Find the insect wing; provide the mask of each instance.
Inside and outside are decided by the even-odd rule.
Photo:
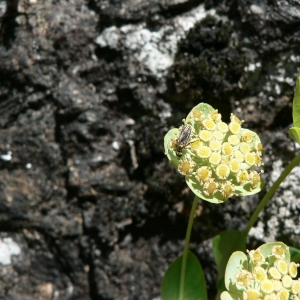
[[[190,125],[184,124],[186,125],[183,125],[182,129],[178,138],[177,143],[180,145],[186,145],[188,143],[191,133],[192,127]]]

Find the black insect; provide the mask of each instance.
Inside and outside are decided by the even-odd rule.
[[[192,128],[190,125],[186,124],[184,125],[183,125],[178,138],[176,142],[177,142],[176,151],[177,156],[181,156],[185,148],[188,144],[190,139]]]

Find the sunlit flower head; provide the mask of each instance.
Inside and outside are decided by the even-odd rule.
[[[229,125],[223,122],[220,112],[209,105],[205,103],[201,103],[194,107],[185,119],[183,119],[184,124],[178,128],[171,129],[165,136],[165,152],[169,159],[181,175],[184,175],[189,188],[199,197],[210,202],[219,203],[226,201],[229,197],[248,195],[256,193],[260,191],[262,187],[262,182],[260,176],[261,170],[252,170],[263,165],[261,158],[262,150],[261,142],[257,134],[247,129],[242,128],[243,121],[231,113]]]
[[[293,279],[290,275],[286,273],[289,268],[295,276],[297,268],[297,264],[290,262],[290,257],[289,248],[284,244],[280,242],[273,242],[264,244],[255,250],[248,251],[249,259],[243,252],[237,251],[232,254],[227,264],[225,275],[225,284],[227,291],[221,294],[221,300],[242,300],[246,299],[271,300],[279,300],[284,299],[291,300],[300,295],[300,281]]]

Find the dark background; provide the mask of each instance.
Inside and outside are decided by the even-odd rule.
[[[183,251],[185,231],[193,195],[188,189],[182,176],[177,173],[164,155],[163,137],[170,128],[180,126],[184,117],[198,102],[205,102],[222,112],[223,120],[228,121],[231,111],[245,121],[243,127],[256,131],[264,144],[265,177],[267,189],[297,152],[295,144],[288,136],[288,128],[292,126],[292,104],[294,84],[300,69],[300,5],[298,1],[261,1],[230,0],[218,1],[178,0],[7,0],[0,2],[1,31],[0,36],[0,299],[21,300],[44,299],[79,299],[160,300],[160,284],[166,268]],[[191,248],[201,262],[205,270],[210,300],[215,294],[216,270],[211,249],[211,239],[223,229],[243,229],[265,191],[257,195],[230,199],[225,204],[215,205],[200,200],[191,241]],[[268,241],[280,240],[292,246],[300,247],[299,230],[300,170],[299,166],[286,180],[263,212],[249,236],[248,245],[250,249]]]

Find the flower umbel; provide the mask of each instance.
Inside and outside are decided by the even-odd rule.
[[[271,299],[277,300],[282,299],[299,299],[300,295],[300,281],[295,279],[297,272],[298,265],[294,262],[290,262],[290,257],[289,248],[284,244],[280,242],[272,242],[263,245],[255,250],[248,251],[249,258],[242,252],[238,251],[233,253],[228,262],[225,274],[225,285],[228,290],[221,294],[221,300],[230,300]]]
[[[193,108],[184,121],[184,125],[177,129],[173,129],[168,132],[165,137],[165,152],[171,162],[180,173],[185,176],[187,184],[196,195],[205,200],[215,203],[220,203],[235,195],[241,196],[253,194],[260,191],[263,184],[260,175],[259,170],[254,170],[263,165],[261,158],[263,149],[261,142],[257,134],[249,130],[242,128],[243,121],[231,113],[230,122],[228,125],[222,121],[220,113],[209,105],[205,103],[201,103]],[[183,130],[187,131],[188,128],[189,134],[185,134]]]

